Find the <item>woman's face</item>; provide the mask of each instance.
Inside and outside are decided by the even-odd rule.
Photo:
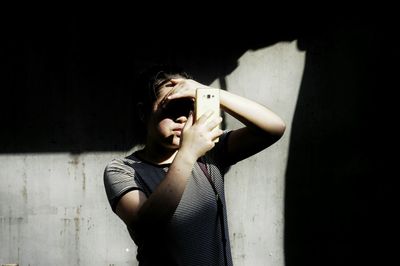
[[[152,107],[152,112],[149,121],[147,125],[148,129],[148,141],[156,142],[166,148],[171,149],[177,149],[179,148],[182,130],[187,120],[190,111],[193,110],[193,99],[178,99],[170,101],[164,107],[164,101],[173,88],[173,84],[169,81],[159,87],[157,98]]]

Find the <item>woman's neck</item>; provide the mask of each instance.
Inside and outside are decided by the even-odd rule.
[[[138,151],[140,157],[145,160],[158,165],[172,163],[178,151],[178,149],[168,149],[159,145],[153,145],[155,144],[151,145],[146,145],[142,150]]]

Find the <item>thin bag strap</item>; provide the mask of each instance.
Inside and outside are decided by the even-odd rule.
[[[197,161],[197,162],[199,166],[207,178],[212,187],[215,194],[217,206],[217,212],[219,216],[220,224],[221,228],[222,240],[224,255],[224,264],[227,265],[226,243],[227,241],[225,233],[225,227],[223,213],[223,204],[218,192],[213,181],[212,180],[210,173],[209,173],[205,163],[204,163],[202,159],[201,159]]]
[[[207,168],[204,162],[200,161],[198,161],[198,163],[200,167],[206,176],[212,187],[216,197],[216,199],[219,199],[219,195],[214,183],[212,180],[210,173],[209,173]]]

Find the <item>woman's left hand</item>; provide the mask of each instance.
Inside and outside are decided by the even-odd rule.
[[[171,100],[182,98],[188,98],[195,99],[196,95],[196,89],[201,88],[206,88],[208,87],[194,80],[190,79],[183,79],[179,78],[177,79],[172,79],[170,80],[171,82],[174,86],[170,92],[167,95],[165,99],[165,103],[166,103]]]

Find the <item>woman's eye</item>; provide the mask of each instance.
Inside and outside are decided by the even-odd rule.
[[[165,116],[172,118],[177,118],[183,116],[188,116],[191,110],[193,110],[193,101],[189,99],[178,99],[170,102],[164,107],[162,111]]]

